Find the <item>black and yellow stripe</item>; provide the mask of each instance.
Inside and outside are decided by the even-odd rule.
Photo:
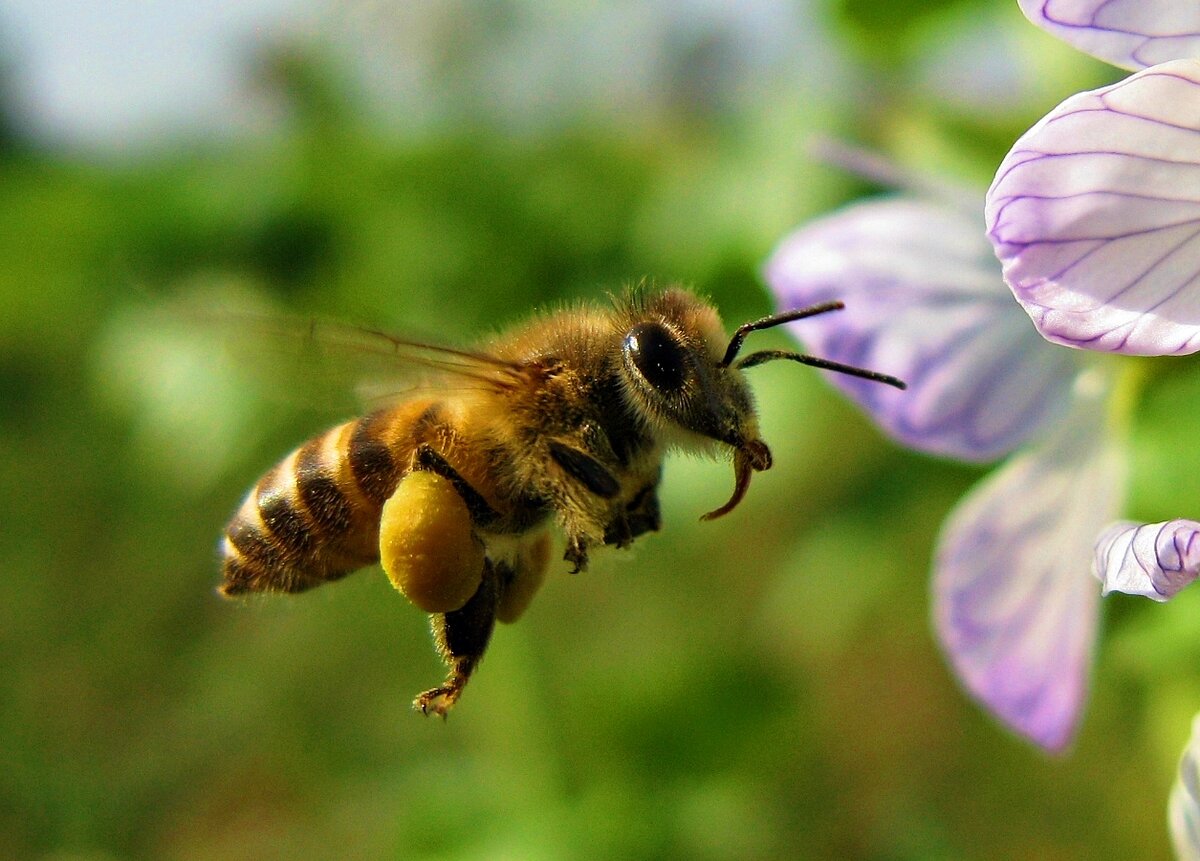
[[[304,444],[269,472],[254,487],[227,528],[222,546],[224,581],[219,591],[229,596],[252,592],[301,592],[376,561],[379,510],[400,479],[401,466],[388,443],[395,416],[379,413],[335,427]]]

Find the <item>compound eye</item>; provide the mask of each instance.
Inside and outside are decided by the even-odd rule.
[[[624,351],[641,375],[652,387],[661,392],[672,392],[681,388],[685,380],[684,358],[680,347],[662,325],[651,323],[640,323],[632,328],[625,337]]]

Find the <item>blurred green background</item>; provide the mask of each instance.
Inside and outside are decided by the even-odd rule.
[[[711,295],[731,324],[769,311],[759,266],[786,230],[874,189],[808,158],[809,139],[828,134],[867,145],[910,167],[982,189],[1011,141],[1059,99],[1118,76],[1036,31],[1008,0],[612,4],[447,2],[277,6],[236,45],[242,124],[224,128],[219,110],[188,122],[100,122],[79,137],[44,122],[22,71],[31,58],[10,38],[0,150],[0,545],[6,589],[0,605],[0,857],[69,859],[456,858],[1166,859],[1165,798],[1200,695],[1194,595],[1165,606],[1111,600],[1085,724],[1072,752],[1052,760],[1001,730],[959,692],[933,642],[927,617],[929,552],[944,514],[983,471],[898,450],[808,369],[767,366],[753,373],[774,466],[733,516],[705,525],[696,520],[729,496],[729,465],[674,458],[666,469],[663,531],[573,577],[559,564],[524,620],[498,630],[484,665],[447,723],[412,713],[411,697],[442,678],[424,620],[374,568],[300,598],[233,604],[217,598],[216,539],[247,488],[289,448],[354,411],[351,399],[293,397],[305,384],[265,359],[253,368],[222,358],[210,333],[172,317],[171,308],[199,297],[228,306],[331,317],[464,341],[553,302],[595,297],[644,277],[688,283]],[[1177,373],[1153,388],[1139,423],[1134,513],[1197,516],[1197,488],[1172,486],[1192,437],[1200,384]],[[71,35],[83,2],[0,13],[44,16]],[[166,44],[213,10],[184,4],[198,19],[172,23]],[[143,16],[140,4],[113,4],[113,15]],[[171,103],[188,120],[188,94]]]

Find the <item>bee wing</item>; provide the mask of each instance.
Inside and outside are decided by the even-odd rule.
[[[449,389],[480,388],[509,391],[526,380],[527,369],[519,363],[503,359],[478,350],[465,349],[392,334],[376,329],[328,321],[309,321],[306,326],[302,342],[303,347],[327,368],[349,367],[359,397],[369,404],[378,405],[422,389]]]
[[[432,341],[390,334],[376,329],[320,319],[306,319],[269,314],[208,311],[185,315],[202,327],[217,332],[219,342],[236,365],[262,377],[271,392],[285,400],[306,402],[327,408],[350,394],[355,406],[380,406],[422,392],[479,388],[507,391],[525,381],[528,371],[522,364],[473,350],[438,344]]]

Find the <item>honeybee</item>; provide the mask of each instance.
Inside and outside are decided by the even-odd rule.
[[[707,521],[730,513],[743,499],[753,473],[770,468],[773,457],[761,434],[745,370],[768,361],[786,359],[904,388],[894,377],[793,352],[768,349],[737,358],[747,334],[844,307],[838,301],[778,314],[742,325],[728,338],[714,306],[683,288],[629,290],[606,306],[573,307],[535,317],[474,349],[462,350],[369,334],[376,349],[393,355],[400,370],[421,381],[421,387],[397,403],[330,429],[296,449],[257,482],[224,532],[221,594],[231,597],[253,592],[298,593],[380,561],[395,586],[430,616],[436,648],[447,667],[445,682],[415,697],[416,710],[446,716],[484,655],[496,620],[509,623],[520,617],[547,574],[553,526],[565,535],[565,559],[575,573],[586,569],[591,551],[606,544],[621,548],[662,526],[657,492],[665,453],[671,449],[731,452],[735,482],[730,500],[704,516]]]

